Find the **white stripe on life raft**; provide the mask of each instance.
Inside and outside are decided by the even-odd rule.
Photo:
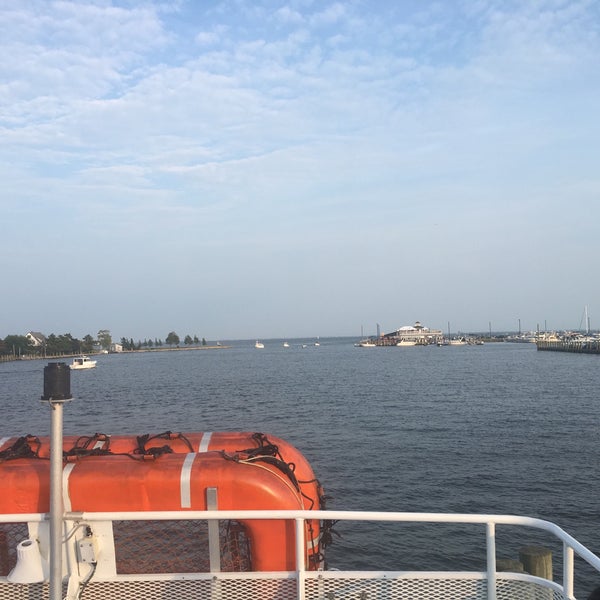
[[[72,510],[71,506],[71,502],[69,492],[69,478],[72,471],[77,463],[72,462],[66,465],[63,470],[62,477],[62,486],[63,506],[65,512],[69,512]]]
[[[201,443],[200,441],[198,452],[200,453],[209,451],[208,450],[208,449],[212,435],[212,432],[204,432],[202,436]]]
[[[180,485],[181,507],[184,508],[191,508],[191,472],[193,463],[197,455],[196,453],[188,453],[184,461],[181,472]]]

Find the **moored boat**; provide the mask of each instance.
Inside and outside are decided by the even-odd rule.
[[[418,343],[414,340],[407,340],[403,339],[396,343],[397,348],[398,347],[405,347],[416,346]]]
[[[89,358],[88,356],[83,355],[79,357],[75,357],[70,365],[70,369],[75,370],[79,370],[95,368],[97,361]]]

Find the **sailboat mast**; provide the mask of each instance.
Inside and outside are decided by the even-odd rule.
[[[586,334],[589,335],[590,329],[590,325],[588,311],[588,307],[589,306],[585,305],[585,318],[586,330]]]

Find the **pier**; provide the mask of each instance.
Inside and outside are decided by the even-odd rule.
[[[536,343],[538,351],[553,351],[579,353],[592,354],[600,354],[600,339],[594,339],[592,340],[538,340]]]

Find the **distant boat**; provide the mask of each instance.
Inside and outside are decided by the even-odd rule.
[[[70,365],[70,369],[75,370],[91,369],[96,367],[96,360],[92,360],[87,356],[75,357]]]
[[[290,347],[288,342],[287,341],[283,343],[283,347],[285,348],[289,348]]]
[[[460,345],[467,345],[467,340],[463,337],[459,338],[450,339],[449,341],[449,345],[455,346]]]
[[[395,344],[399,347],[412,346],[416,346],[417,344],[416,340],[401,340]]]
[[[355,345],[358,347],[376,347],[376,344],[372,341],[368,339],[363,339],[365,340],[362,340]]]
[[[260,349],[264,349],[264,347],[265,347],[263,343],[257,340],[255,343],[255,348]]]

